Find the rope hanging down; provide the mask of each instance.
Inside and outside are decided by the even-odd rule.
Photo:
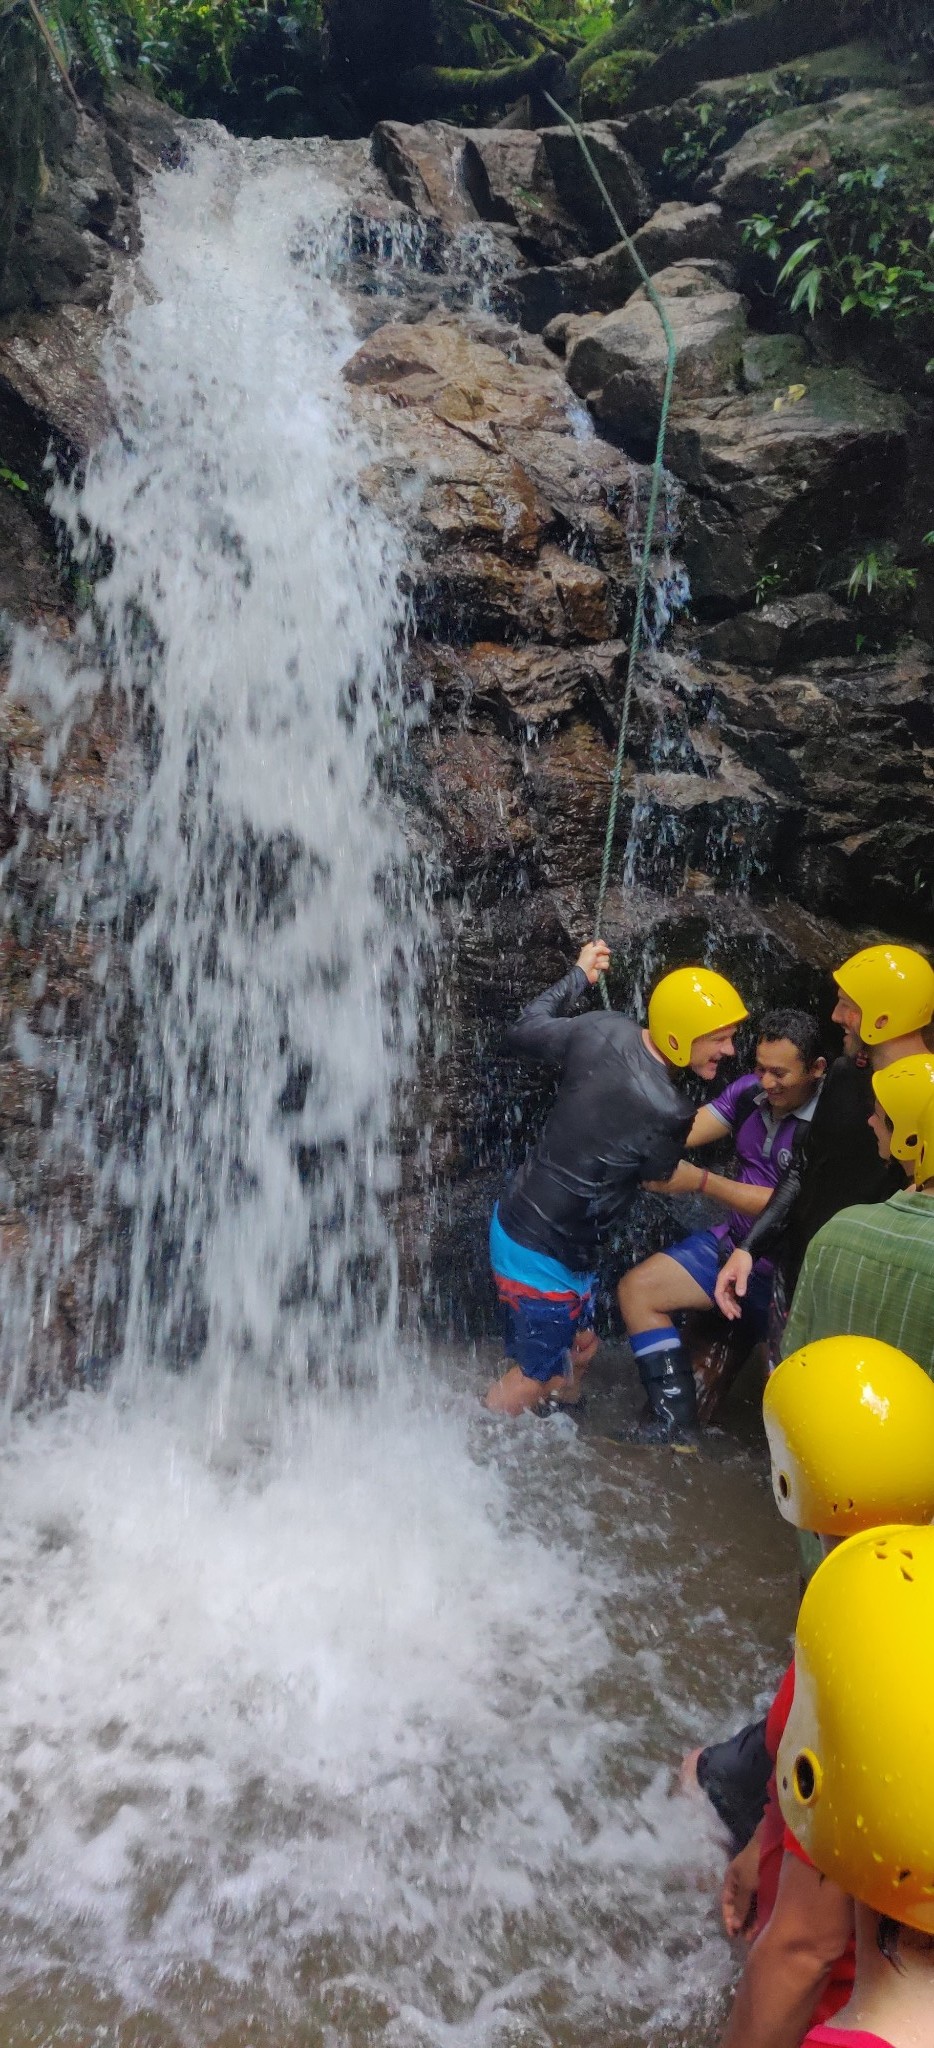
[[[635,614],[628,661],[622,712],[613,776],[593,934],[594,938],[600,938],[612,857],[635,669],[642,638],[644,604],[662,475],[665,441],[677,356],[676,343],[668,315],[637,250],[625,228],[578,124],[547,92],[544,98],[576,137],[584,159],[614,223],[641,276],[649,300],[659,317],[667,347],[667,365],[652,472],[645,532],[638,573]],[[605,977],[600,975],[600,990],[605,1007],[610,1007]]]

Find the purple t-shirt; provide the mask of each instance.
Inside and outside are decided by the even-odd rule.
[[[790,1162],[796,1135],[802,1123],[810,1121],[817,1099],[816,1095],[800,1110],[777,1119],[771,1114],[755,1073],[736,1078],[707,1105],[732,1133],[739,1170],[736,1178],[742,1183],[773,1188]],[[712,1227],[718,1239],[729,1235],[735,1244],[740,1244],[750,1228],[753,1219],[733,1211],[724,1222]]]

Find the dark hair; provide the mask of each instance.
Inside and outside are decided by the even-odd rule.
[[[811,1068],[821,1054],[821,1032],[817,1019],[802,1011],[790,1008],[772,1010],[764,1014],[758,1025],[757,1042],[786,1039],[794,1045],[806,1067]]]
[[[886,1960],[898,1970],[904,1970],[898,1955],[900,1923],[890,1916],[881,1915],[878,1922],[876,1938],[879,1951]]]
[[[891,1916],[881,1915],[878,1922],[876,1936],[877,1946],[883,1957],[899,1971],[904,1971],[904,1965],[899,1956],[899,1941],[903,1924]],[[934,1939],[930,1936],[919,1938],[915,1931],[914,1945],[929,1952],[934,1948]]]

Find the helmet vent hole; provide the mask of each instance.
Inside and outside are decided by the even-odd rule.
[[[789,1499],[790,1489],[789,1481],[786,1474],[780,1473],[778,1477],[778,1490],[780,1495],[783,1500]]]
[[[802,1804],[810,1805],[816,1797],[819,1789],[820,1770],[816,1758],[809,1751],[802,1751],[795,1760],[794,1767],[795,1790]]]
[[[910,1562],[913,1562],[913,1551],[904,1547],[901,1552],[901,1556]]]
[[[904,1141],[905,1145],[913,1150],[917,1148],[918,1142],[918,1133],[915,1132],[908,1135]]]
[[[909,1880],[912,1874],[911,1869],[903,1869],[898,1873],[897,1880],[898,1884],[902,1884]]]
[[[914,1574],[906,1570],[903,1565],[901,1568],[901,1574],[904,1580],[909,1583],[914,1583]]]

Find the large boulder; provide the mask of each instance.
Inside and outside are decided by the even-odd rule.
[[[722,208],[712,201],[694,205],[682,200],[664,202],[632,239],[639,256],[651,276],[676,263],[701,259],[731,260],[737,254],[738,236],[734,223],[725,217]]]
[[[521,272],[511,281],[510,290],[524,325],[539,330],[563,313],[608,312],[622,307],[643,282],[641,274],[628,243],[619,240],[594,256],[573,258],[563,264]],[[696,207],[680,201],[661,205],[631,239],[648,274],[656,273],[684,260],[727,259],[736,254],[739,239],[736,227],[712,201]]]
[[[108,301],[119,262],[140,246],[136,184],[138,173],[178,159],[181,122],[133,88],[116,89],[98,119],[79,114],[50,72],[26,18],[10,27],[0,59],[0,98],[11,127],[11,148],[0,154],[0,317],[46,311],[66,304],[100,308]],[[13,104],[28,89],[28,110]],[[22,165],[35,165],[32,178]]]
[[[415,124],[382,120],[372,132],[372,160],[385,177],[392,193],[421,218],[438,223],[446,233],[453,233],[478,221],[478,212],[464,180],[464,133],[439,120]]]
[[[573,131],[564,126],[542,131],[542,142],[559,200],[581,227],[591,252],[607,248],[620,239],[618,226],[600,191]],[[625,230],[630,233],[651,217],[652,201],[643,173],[625,147],[613,122],[589,122],[581,130],[591,157]]]
[[[551,172],[541,134],[534,130],[494,129],[471,131],[464,137],[463,180],[479,218],[489,222],[497,222],[515,230],[518,250],[532,264],[552,264],[580,253],[583,243],[580,226],[561,203]]]
[[[898,397],[880,392],[854,371],[814,370],[801,396],[778,406],[768,390],[680,404],[672,413],[666,448],[666,464],[688,488],[683,503],[683,548],[695,601],[734,606],[751,603],[763,576],[792,594],[810,586],[823,566],[891,528],[905,485],[908,460],[908,409]]]
[[[603,249],[619,239],[619,231],[570,130],[460,129],[438,120],[414,124],[383,120],[373,132],[372,156],[393,194],[425,222],[451,237],[483,220],[512,230],[525,260],[552,265]],[[596,122],[584,127],[587,144],[627,231],[646,221],[653,208],[642,173],[608,123]]]
[[[934,147],[934,103],[907,105],[903,95],[887,89],[865,89],[847,93],[820,105],[787,110],[748,130],[720,161],[710,195],[724,208],[737,216],[773,208],[776,183],[810,169],[818,178],[829,173],[836,160],[879,163],[893,155],[917,162],[921,188],[930,191],[930,160]]]
[[[561,264],[519,271],[509,282],[509,295],[524,326],[538,332],[560,315],[566,313],[581,315],[593,312],[608,312],[622,306],[639,286],[640,277],[626,242],[618,241],[609,248],[591,257],[575,257]]]
[[[621,311],[611,314],[577,341],[568,360],[567,375],[572,388],[590,404],[596,416],[640,444],[650,443],[657,431],[668,358],[667,343],[656,311],[643,288],[633,295]],[[731,388],[738,375],[746,326],[744,304],[736,292],[724,286],[719,265],[699,263],[674,264],[652,280],[671,324],[677,350],[674,393],[683,404]]]

